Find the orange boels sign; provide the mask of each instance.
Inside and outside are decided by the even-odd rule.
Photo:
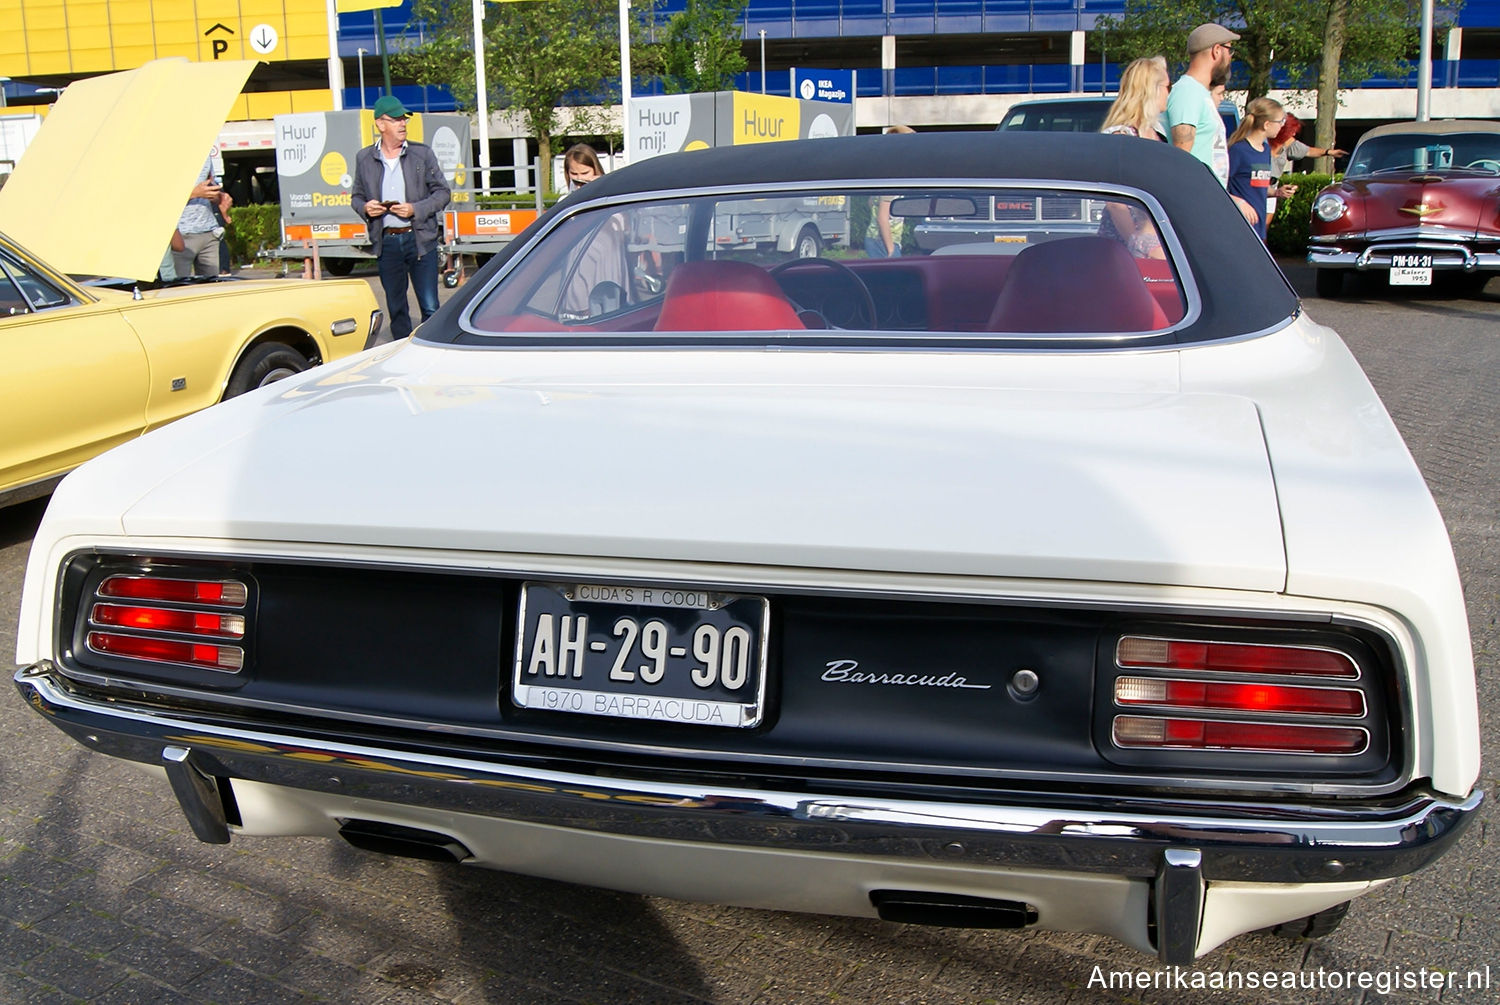
[[[467,237],[512,236],[519,233],[537,219],[537,210],[451,210],[444,216],[448,240]]]
[[[295,242],[314,239],[321,241],[326,240],[365,240],[367,236],[365,225],[338,222],[338,223],[295,224],[284,226],[286,242]]]

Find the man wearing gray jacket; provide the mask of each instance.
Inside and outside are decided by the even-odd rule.
[[[408,111],[398,99],[387,94],[376,101],[372,111],[379,139],[356,154],[352,200],[354,211],[364,219],[377,260],[393,339],[406,338],[413,328],[408,303],[408,281],[415,292],[423,322],[438,309],[439,244],[441,239],[440,213],[450,200],[449,187],[431,147],[406,139]]]

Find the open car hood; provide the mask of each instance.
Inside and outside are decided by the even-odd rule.
[[[194,62],[175,58],[152,61],[136,69],[80,80],[67,87],[0,192],[0,229],[53,268],[72,275],[119,276],[146,282],[156,275],[188,196],[229,110],[255,65],[255,61]]]
[[[1256,406],[1240,396],[1176,393],[1173,353],[1144,358],[1162,376],[1163,391],[990,387],[972,362],[954,355],[929,382],[912,375],[910,358],[871,360],[858,382],[820,382],[789,360],[705,354],[688,380],[681,354],[664,361],[652,377],[621,374],[619,354],[569,355],[569,381],[547,375],[547,353],[455,352],[412,346],[381,364],[380,353],[228,402],[91,461],[86,492],[109,486],[98,505],[120,513],[128,534],[668,560],[1282,590],[1286,573],[1277,501]],[[981,369],[1002,380],[1007,361],[992,357]],[[431,373],[396,365],[427,360]]]

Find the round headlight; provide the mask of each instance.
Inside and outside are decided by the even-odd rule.
[[[1342,197],[1333,193],[1327,193],[1319,196],[1314,204],[1314,212],[1320,219],[1326,222],[1333,222],[1347,213],[1347,205]]]

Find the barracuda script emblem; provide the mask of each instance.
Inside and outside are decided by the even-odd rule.
[[[863,672],[858,670],[859,663],[854,660],[833,660],[826,664],[821,679],[826,682],[911,687],[963,688],[970,689],[990,689],[993,685],[969,683],[966,678],[954,671],[945,674],[915,673]]]

